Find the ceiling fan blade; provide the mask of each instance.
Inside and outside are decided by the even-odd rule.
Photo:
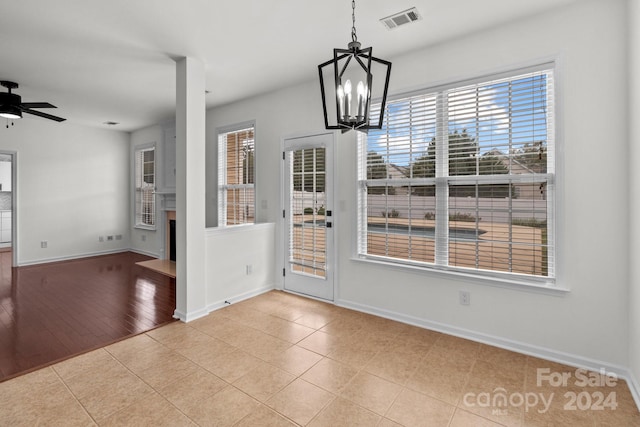
[[[65,121],[66,119],[37,111],[28,109],[29,108],[20,108],[23,112],[41,117],[59,122]]]
[[[25,103],[21,103],[21,107],[28,108],[57,108],[57,107],[47,102],[27,102]]]

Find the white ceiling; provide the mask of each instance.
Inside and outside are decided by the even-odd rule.
[[[25,102],[44,101],[57,105],[58,109],[44,111],[67,118],[68,122],[106,128],[105,121],[120,122],[113,129],[130,131],[166,120],[173,115],[175,103],[175,63],[171,58],[189,56],[204,61],[207,72],[207,107],[213,107],[317,78],[317,65],[331,58],[333,47],[345,48],[350,39],[351,23],[351,0],[88,0],[0,0],[0,80],[10,80],[21,84],[17,92]],[[364,47],[373,46],[374,56],[391,60],[398,54],[565,5],[577,0],[359,0],[356,5],[356,25],[358,38]],[[424,18],[418,22],[389,31],[380,23],[379,19],[415,6]],[[25,115],[26,120],[45,120],[34,116]]]

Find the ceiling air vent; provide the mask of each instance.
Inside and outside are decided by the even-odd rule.
[[[418,20],[422,19],[420,15],[415,7],[392,15],[381,19],[380,20],[385,26],[388,30],[394,29],[400,26],[411,23]]]

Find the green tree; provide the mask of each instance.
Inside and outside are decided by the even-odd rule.
[[[478,146],[474,138],[469,135],[465,129],[460,132],[456,130],[448,135],[449,160],[449,175],[472,175],[476,174],[476,158],[478,154]],[[411,175],[415,178],[428,178],[435,177],[436,149],[436,141],[433,137],[427,148],[427,152],[421,156],[417,158],[411,166]]]
[[[374,151],[369,151],[367,154],[367,179],[387,179],[388,177],[387,165],[382,155],[379,154]],[[368,194],[388,194],[392,195],[395,194],[395,187],[368,187]]]
[[[525,143],[521,148],[515,149],[513,153],[514,159],[523,165],[537,173],[546,173],[547,157],[547,150],[546,141],[539,141],[531,143]]]
[[[477,172],[477,164],[476,160],[479,151],[477,143],[474,138],[467,133],[466,128],[459,132],[456,130],[448,135],[449,167],[449,175],[453,176],[462,175],[475,175]]]
[[[508,169],[501,157],[491,152],[479,156],[479,148],[476,140],[464,129],[460,131],[456,130],[448,134],[449,176],[472,175],[483,175],[504,174],[508,173]],[[504,184],[494,185],[466,186],[451,186],[450,191],[450,196],[457,197],[475,196],[477,190],[480,197],[504,197],[509,194],[509,186]],[[433,137],[427,148],[426,153],[416,159],[411,166],[411,176],[415,178],[430,178],[435,177],[436,154],[436,141]],[[413,195],[431,196],[435,195],[435,186],[418,186],[413,188]]]
[[[387,179],[387,167],[382,156],[374,151],[369,151],[367,154],[367,179]]]
[[[416,159],[413,163],[409,169],[409,173],[410,177],[419,178],[426,178],[435,177],[435,138],[433,138],[429,144],[426,153]]]

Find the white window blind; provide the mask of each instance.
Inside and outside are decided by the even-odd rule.
[[[218,204],[218,211],[219,225],[224,226],[255,223],[255,151],[254,126],[246,128],[219,134],[218,139]]]
[[[539,67],[400,97],[388,102],[382,130],[372,130],[359,140],[359,193],[358,250],[359,256],[469,272],[520,275],[547,282],[554,279],[554,182],[555,166],[553,65],[548,64]]]
[[[146,148],[144,149],[137,149],[135,153],[135,222],[136,226],[155,227],[155,201],[155,148]]]

